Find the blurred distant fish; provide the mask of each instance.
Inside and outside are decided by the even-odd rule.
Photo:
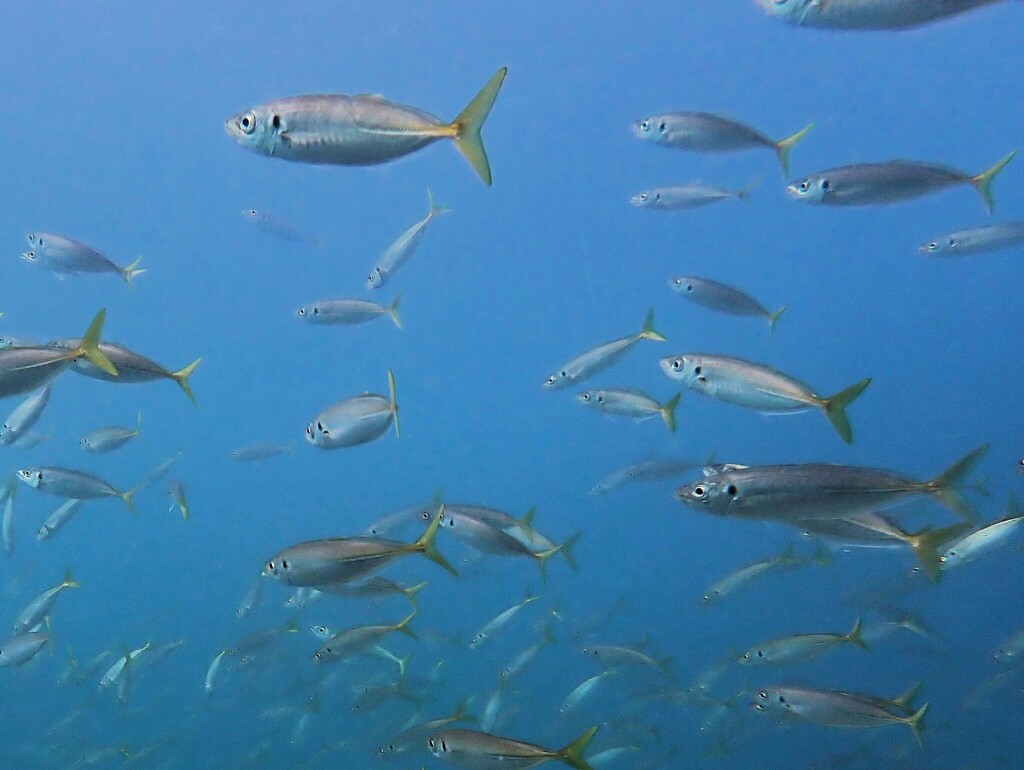
[[[580,532],[558,545],[554,545],[538,552],[504,530],[478,519],[458,513],[450,513],[445,506],[442,513],[442,525],[462,542],[483,553],[503,557],[525,557],[535,561],[543,578],[546,574],[546,562],[556,554],[561,553],[571,567],[576,568],[572,550],[579,538]]]
[[[141,425],[141,411],[137,416],[137,424],[135,429],[124,428],[115,426],[103,427],[92,430],[80,439],[79,444],[86,451],[96,453],[103,453],[117,450],[140,435]]]
[[[969,185],[975,188],[991,212],[995,205],[991,189],[993,180],[1015,155],[1014,150],[987,170],[973,176],[955,168],[915,161],[902,160],[852,165],[821,171],[789,184],[786,191],[791,199],[814,205],[841,206],[883,205],[901,202],[936,193],[955,186]]]
[[[268,443],[256,443],[232,451],[230,457],[237,462],[255,462],[265,460],[285,454],[291,454],[295,451],[291,445]]]
[[[388,370],[389,396],[367,393],[341,401],[329,407],[318,415],[307,426],[305,433],[307,442],[321,449],[334,449],[354,446],[372,441],[380,437],[394,424],[396,436],[400,436],[394,377],[392,371]]]
[[[176,506],[178,508],[183,520],[187,521],[189,517],[190,513],[185,491],[181,482],[176,479],[172,479],[168,484],[168,492],[171,499],[171,504],[167,512],[173,511]]]
[[[376,576],[359,583],[326,584],[320,587],[321,592],[337,596],[371,600],[402,595],[409,603],[413,610],[417,609],[415,595],[427,585],[426,581],[407,587],[401,586],[383,577]]]
[[[299,318],[315,325],[353,325],[365,323],[384,316],[389,316],[397,328],[402,329],[401,319],[398,314],[398,309],[402,296],[400,292],[388,306],[371,301],[358,299],[333,299],[321,300],[300,308],[295,312]]]
[[[734,190],[705,185],[696,182],[685,185],[650,189],[639,193],[631,197],[630,202],[635,207],[653,210],[669,210],[692,209],[732,199],[746,201],[757,183],[753,182],[742,188]]]
[[[1005,222],[954,232],[934,239],[918,247],[918,251],[925,254],[943,257],[953,257],[1019,247],[1024,246],[1024,222]]]
[[[378,753],[382,756],[390,756],[412,750],[421,749],[429,736],[443,728],[456,722],[469,721],[476,721],[467,711],[465,702],[461,702],[450,716],[420,723],[406,729],[392,737],[387,744],[379,748]]]
[[[240,618],[245,618],[252,614],[258,606],[262,597],[262,591],[264,580],[262,574],[258,575],[244,595],[236,611],[236,615]]]
[[[471,637],[469,645],[471,649],[478,649],[487,641],[495,635],[509,623],[526,605],[536,601],[539,597],[527,592],[526,598],[500,613],[489,621],[476,633]]]
[[[845,410],[868,386],[870,379],[865,379],[831,396],[820,396],[803,383],[770,367],[731,357],[700,354],[688,354],[662,358],[659,365],[669,378],[684,383],[687,387],[712,398],[766,413],[792,413],[814,408],[821,409],[845,443],[852,443],[852,430]]]
[[[370,272],[367,281],[368,289],[378,289],[385,285],[412,256],[422,240],[425,234],[427,226],[435,216],[452,211],[448,208],[436,206],[432,193],[428,188],[428,213],[423,219],[414,224],[405,231],[390,245]]]
[[[456,119],[447,123],[419,109],[392,102],[373,94],[355,95],[313,94],[281,99],[254,107],[227,120],[224,129],[241,146],[258,154],[297,162],[359,166],[381,164],[409,154],[442,138],[450,138],[485,184],[491,185],[491,172],[480,134],[481,129],[497,96],[507,70],[500,68]]]
[[[673,661],[673,657],[655,658],[634,646],[626,645],[590,645],[582,649],[583,654],[596,660],[607,669],[614,669],[626,667],[652,667],[667,672],[669,664]]]
[[[84,273],[112,273],[118,275],[131,287],[133,278],[147,271],[137,268],[140,258],[124,267],[119,267],[102,254],[88,246],[75,240],[48,233],[31,233],[26,236],[31,250],[22,254],[22,260],[52,271],[59,277]]]
[[[607,389],[582,392],[576,398],[584,405],[604,413],[628,417],[638,421],[660,416],[670,431],[675,432],[676,428],[675,410],[681,397],[679,392],[664,404],[660,404],[642,391],[633,389]]]
[[[593,770],[582,756],[599,727],[592,727],[562,749],[548,749],[544,747],[480,732],[452,728],[439,731],[428,739],[427,746],[434,756],[457,767],[477,769],[503,767],[525,770],[553,759],[558,760],[578,770]]]
[[[48,517],[40,528],[37,533],[37,540],[43,540],[50,538],[72,518],[81,506],[82,500],[69,499],[63,503]]]
[[[48,404],[51,387],[47,385],[27,398],[13,410],[0,428],[0,445],[7,446],[17,443],[33,427],[40,417]]]
[[[20,613],[13,627],[13,634],[19,634],[30,630],[46,617],[63,591],[70,588],[81,588],[80,584],[74,580],[70,568],[65,574],[61,582],[37,595]]]
[[[761,318],[767,322],[770,330],[774,330],[775,324],[787,307],[783,306],[774,312],[770,311],[749,295],[731,286],[708,279],[691,276],[673,276],[670,281],[670,288],[682,297],[712,310],[729,315]]]
[[[565,363],[542,383],[543,387],[549,390],[558,390],[584,380],[613,366],[634,346],[641,340],[666,341],[665,337],[653,328],[654,316],[653,310],[649,310],[645,318],[641,331],[637,334],[616,339],[593,348]]]
[[[55,467],[37,467],[22,469],[17,472],[18,479],[28,486],[45,493],[69,499],[83,500],[116,497],[122,500],[130,512],[134,513],[133,497],[140,487],[135,487],[126,491],[120,491],[99,477],[77,470]]]
[[[789,158],[793,146],[813,129],[813,123],[787,138],[776,141],[754,128],[730,117],[717,114],[701,112],[676,112],[651,116],[637,121],[633,125],[634,134],[639,138],[661,146],[706,153],[728,152],[767,147],[775,152],[784,174],[788,174]]]
[[[625,467],[611,473],[593,486],[589,494],[596,495],[605,494],[623,485],[633,483],[657,481],[677,476],[694,469],[698,464],[692,461],[680,460],[650,460]]]
[[[570,692],[559,707],[559,712],[563,714],[573,710],[585,699],[596,692],[601,683],[605,681],[610,675],[614,675],[616,669],[609,668],[594,676],[592,676],[585,680]]]
[[[275,238],[291,242],[305,243],[315,246],[321,246],[323,242],[321,238],[309,235],[292,222],[269,212],[249,208],[241,210],[243,218],[261,231]]]
[[[775,570],[785,568],[792,568],[814,564],[827,564],[828,562],[819,557],[805,557],[794,554],[792,546],[788,545],[782,553],[769,559],[759,561],[740,568],[714,583],[702,596],[702,603],[709,604],[718,601],[746,586],[753,581]]]
[[[843,30],[895,30],[911,28],[964,13],[970,10],[993,4],[1002,0],[759,0],[760,4],[770,16],[797,26]]]
[[[1011,636],[1001,643],[998,648],[993,657],[997,662],[1006,664],[1015,663],[1024,657],[1024,628]]]
[[[9,557],[13,555],[15,546],[14,513],[14,500],[16,487],[10,485],[6,492],[4,504],[4,510],[0,527],[2,530],[2,538],[5,551]]]
[[[11,668],[19,666],[34,658],[49,641],[49,637],[45,634],[40,632],[28,632],[16,635],[0,643],[0,667],[6,667]]]

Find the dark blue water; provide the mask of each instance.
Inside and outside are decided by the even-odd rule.
[[[791,202],[770,151],[705,156],[645,145],[631,134],[634,119],[685,108],[730,113],[778,138],[816,123],[792,154],[792,177],[845,164],[902,157],[946,163],[976,174],[1023,142],[1021,9],[1011,2],[909,33],[830,34],[773,23],[752,3],[693,0],[679,4],[223,3],[207,8],[121,3],[6,4],[0,36],[4,138],[0,239],[4,245],[0,333],[40,339],[79,335],[99,307],[107,307],[106,335],[176,370],[198,357],[195,409],[171,382],[126,387],[64,374],[37,429],[53,436],[35,449],[1,448],[0,471],[45,465],[89,470],[124,490],[172,454],[193,514],[186,523],[169,506],[165,479],[140,491],[135,519],[117,501],[90,503],[49,542],[33,535],[60,500],[18,485],[15,550],[0,571],[0,624],[71,568],[83,587],[65,592],[51,614],[51,646],[25,667],[0,672],[0,767],[72,767],[124,745],[138,767],[379,767],[376,749],[407,725],[448,715],[462,699],[480,716],[505,664],[537,640],[546,617],[556,638],[506,689],[494,732],[557,748],[599,723],[592,750],[636,746],[601,768],[998,767],[1021,750],[1021,676],[965,709],[964,697],[999,671],[992,652],[1024,623],[1020,600],[1021,551],[1015,544],[928,584],[904,551],[839,551],[833,564],[775,573],[709,609],[698,600],[711,584],[743,565],[775,556],[791,541],[805,555],[816,545],[783,526],[701,516],[673,499],[674,488],[699,474],[590,497],[589,487],[614,469],[655,456],[754,464],[821,461],[882,467],[927,479],[982,442],[992,446],[972,481],[987,477],[988,497],[973,496],[983,519],[996,519],[1019,482],[1022,290],[1019,250],[954,261],[926,259],[914,247],[939,234],[992,220],[970,188],[888,208],[816,209]],[[412,626],[421,640],[393,636],[386,646],[409,661],[411,700],[395,697],[374,713],[353,712],[354,687],[395,681],[395,664],[368,656],[335,666],[327,686],[310,658],[320,643],[307,629],[398,622],[407,604],[323,598],[298,613],[283,606],[290,592],[270,581],[253,616],[236,618],[237,605],[270,554],[303,539],[356,535],[386,512],[438,496],[450,502],[481,502],[519,515],[536,505],[536,527],[558,544],[579,530],[579,575],[554,557],[546,583],[528,560],[482,558],[449,537],[439,545],[463,575],[458,580],[416,556],[385,573],[403,586],[427,579]],[[228,116],[271,98],[311,92],[374,93],[452,119],[499,65],[510,71],[484,132],[495,183],[486,189],[446,141],[393,164],[366,169],[305,166],[259,157],[236,146],[221,127]],[[723,353],[771,364],[830,394],[868,375],[874,382],[850,411],[856,442],[846,447],[818,413],[770,417],[684,393],[674,436],[658,420],[634,423],[585,411],[569,391],[543,392],[539,383],[561,363],[595,344],[636,332],[648,307],[668,343],[644,342],[593,385],[640,387],[664,401],[678,390],[657,368],[657,358],[681,351]],[[929,706],[922,755],[905,727],[860,732],[777,723],[750,710],[750,689],[774,681],[893,697],[920,679]],[[361,327],[314,328],[295,318],[296,307],[327,296],[369,296],[364,277],[391,240],[426,213],[426,188],[455,212],[433,221],[419,252],[375,301],[402,293],[403,332],[384,319]],[[795,633],[847,630],[859,615],[872,624],[913,612],[936,636],[897,632],[865,654],[850,647],[798,666],[756,673],[729,666],[705,693],[692,690],[710,668],[760,640]],[[387,369],[395,371],[402,432],[357,448],[322,453],[303,442],[305,424],[327,405],[365,391],[385,392]],[[18,259],[33,230],[80,238],[122,265],[141,255],[147,272],[130,292],[115,276],[56,278]],[[687,304],[667,288],[674,273],[706,276],[745,288],[771,307],[789,306],[776,331]],[[69,649],[77,661],[180,639],[186,643],[159,667],[137,666],[126,704],[96,683],[58,684]],[[692,212],[640,212],[627,202],[640,189],[698,180],[733,188],[760,179],[748,205],[732,201]],[[571,689],[602,669],[581,647],[645,642],[648,655],[673,658],[666,670],[625,669],[567,715],[558,709]],[[247,666],[228,654],[211,695],[203,691],[209,661],[247,635],[298,623]],[[270,211],[325,239],[322,248],[272,239],[243,221],[242,207]],[[84,454],[77,439],[97,425],[131,425],[142,411],[142,437],[111,455]],[[996,221],[1024,218],[1021,158],[996,179]],[[480,651],[468,649],[469,636],[531,589],[541,595]],[[294,445],[294,453],[255,466],[232,462],[229,451],[261,440]],[[952,515],[927,501],[900,514],[908,529],[953,521]],[[422,748],[390,762],[395,767],[441,766]],[[712,706],[740,693],[723,721],[705,727]],[[118,754],[94,766],[123,766]]]

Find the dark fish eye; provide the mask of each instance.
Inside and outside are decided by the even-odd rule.
[[[639,194],[639,198],[642,202],[643,201],[647,200],[648,196],[646,192]]]
[[[269,561],[267,565],[268,569],[268,570],[273,571],[275,570],[275,562],[273,561]]]
[[[762,699],[767,699],[768,696],[767,691],[763,690],[758,693],[758,696]]]
[[[699,365],[695,367],[694,372],[696,375],[700,375],[702,372],[702,366]]]
[[[706,489],[702,486],[698,486],[693,489],[693,494],[698,497],[703,497],[706,493]]]
[[[779,695],[778,698],[778,702],[781,704],[786,704],[786,702],[785,698],[781,695]]]
[[[727,488],[727,492],[730,496],[734,496],[737,494],[738,490],[736,486],[730,483]]]
[[[590,394],[588,393],[584,393],[581,397],[584,402],[589,401],[590,399]]]
[[[305,315],[306,311],[304,308],[300,308],[298,311],[298,313],[300,316]]]
[[[672,368],[676,371],[680,371],[682,367],[682,363],[681,359],[677,359],[672,362]]]
[[[428,740],[428,747],[432,749],[435,747],[435,742],[433,738],[432,738]]]
[[[802,191],[807,191],[809,185],[807,181],[802,181],[799,185],[799,189]]]
[[[929,243],[927,247],[930,250],[936,250],[938,247],[938,243],[934,241],[930,243]]]
[[[255,130],[256,124],[256,118],[254,112],[248,112],[240,119],[239,124],[243,132],[250,135]]]
[[[645,120],[641,122],[640,126],[641,130],[645,131],[649,130],[650,126],[650,122],[649,120]]]
[[[743,658],[746,660],[749,660],[750,658],[751,657],[749,652],[747,652],[743,654]]]
[[[564,378],[568,376],[567,375],[566,371],[561,371],[560,376]]]

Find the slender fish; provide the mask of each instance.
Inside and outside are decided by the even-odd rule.
[[[386,306],[372,301],[357,299],[331,299],[321,300],[300,308],[296,312],[297,317],[315,325],[351,325],[362,324],[384,316],[389,317],[398,329],[402,328],[398,310],[402,295],[399,293],[390,304]]]
[[[758,0],[766,13],[774,18],[796,26],[840,30],[897,30],[906,29],[962,14],[974,9],[993,4],[1002,0]]]
[[[371,270],[367,280],[367,288],[372,289],[380,289],[409,261],[425,235],[427,227],[434,217],[452,211],[448,208],[436,206],[432,193],[428,188],[428,213],[424,218],[411,226],[398,237],[386,250],[377,263]]]
[[[671,210],[692,209],[732,199],[747,201],[750,193],[758,182],[753,182],[742,188],[734,190],[695,183],[671,187],[655,188],[641,192],[631,197],[630,203],[639,208],[654,210]]]
[[[918,251],[925,254],[943,257],[950,257],[987,252],[1024,246],[1024,222],[1005,222],[954,232],[934,239],[918,247]]]
[[[756,300],[744,292],[734,287],[708,279],[691,276],[675,276],[670,279],[670,288],[680,296],[712,310],[729,315],[760,318],[768,323],[769,328],[772,332],[778,319],[786,309],[785,305],[773,312],[768,310]]]
[[[119,267],[101,253],[84,244],[69,238],[49,233],[29,233],[26,238],[32,250],[22,253],[22,260],[52,271],[60,278],[70,275],[78,275],[82,273],[110,273],[120,276],[131,288],[133,279],[146,271],[137,267],[142,259],[137,259],[125,267]]]

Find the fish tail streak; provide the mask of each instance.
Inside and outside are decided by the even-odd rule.
[[[399,315],[398,310],[402,297],[402,293],[398,293],[388,308],[388,314],[396,327],[400,330],[403,328],[401,319]]]
[[[984,201],[990,212],[994,211],[995,203],[991,188],[994,179],[999,172],[1014,158],[1016,151],[1012,151],[990,168],[975,176],[970,181]]]
[[[433,195],[432,191],[429,187],[427,191],[428,195],[428,219],[432,218],[441,214],[449,213],[453,210],[449,207],[437,205]]]
[[[681,393],[678,393],[661,407],[660,413],[666,425],[671,432],[676,432],[677,426],[675,411],[681,397]]]
[[[914,710],[912,704],[914,699],[918,694],[923,684],[923,681],[918,681],[905,692],[901,695],[891,701],[891,705],[895,708],[905,712],[908,714],[912,714]]]
[[[977,518],[975,511],[958,492],[956,488],[974,468],[988,449],[988,444],[979,447],[966,455],[933,479],[925,483],[925,489],[937,498],[941,503],[966,520],[972,521]]]
[[[814,124],[812,123],[794,134],[775,143],[775,150],[780,164],[785,175],[788,176],[790,155],[794,146],[814,128]]]
[[[453,722],[474,722],[479,721],[468,711],[466,699],[463,699],[457,706],[449,718]]]
[[[392,370],[389,369],[387,373],[388,375],[389,399],[389,408],[392,415],[396,433],[396,437],[400,439],[400,428],[398,414],[399,408],[397,404],[396,397],[395,380]]]
[[[844,441],[848,444],[852,442],[852,429],[845,410],[866,388],[871,382],[871,378],[866,378],[834,395],[823,399],[823,407],[827,418]]]
[[[436,548],[436,536],[443,514],[444,506],[441,505],[424,534],[411,545],[410,550],[423,553],[424,556],[434,562],[453,575],[458,577],[458,573]]]
[[[533,542],[537,534],[535,529],[533,528],[532,523],[536,513],[536,507],[533,506],[517,521],[516,526],[523,534],[528,541]]]
[[[970,529],[972,525],[966,522],[935,530],[929,528],[909,537],[908,542],[915,557],[928,578],[934,582],[939,580],[941,573],[941,561],[940,551],[949,542]]]
[[[133,284],[132,282],[134,278],[146,272],[146,269],[139,269],[138,266],[141,261],[141,256],[123,268],[119,269],[120,274],[127,285],[131,288],[133,288]]]
[[[924,727],[923,718],[930,704],[926,703],[912,715],[902,720],[908,726],[919,746],[923,751],[924,747],[921,734]]]
[[[71,354],[74,359],[84,357],[101,370],[113,376],[117,376],[117,369],[105,354],[100,351],[99,346],[107,309],[103,308],[98,311],[81,340],[79,347]]]
[[[142,485],[138,485],[124,492],[118,493],[118,497],[122,499],[128,510],[131,515],[135,516],[137,515],[137,511],[134,505],[133,496],[138,492]]]
[[[866,651],[870,651],[862,635],[862,621],[858,616],[852,629],[844,638],[844,640]]]
[[[73,578],[72,568],[68,567],[63,577],[61,585],[64,588],[80,588],[82,585]]]
[[[188,382],[190,377],[203,358],[200,357],[185,367],[171,374],[171,376],[179,386],[183,390],[194,406],[198,406]]]
[[[654,341],[667,341],[667,338],[655,329],[653,325],[654,321],[654,308],[648,310],[639,336],[640,339],[648,339]]]
[[[577,770],[594,770],[583,758],[583,753],[586,749],[599,728],[599,726],[594,726],[583,733],[568,745],[556,752],[557,758]]]
[[[582,531],[576,533],[565,541],[560,547],[560,552],[567,563],[572,570],[577,573],[579,572],[579,567],[574,554],[574,548],[582,536]]]
[[[775,326],[780,317],[788,307],[784,305],[775,311],[767,316],[768,323],[770,332],[773,333],[775,329]]]
[[[473,99],[449,126],[456,147],[484,183],[490,187],[492,181],[491,170],[481,136],[481,129],[490,112],[508,69],[502,66],[491,78]]]
[[[417,614],[415,610],[394,626],[394,630],[398,631],[414,639],[418,639],[419,638],[414,631],[413,631],[407,626]]]

